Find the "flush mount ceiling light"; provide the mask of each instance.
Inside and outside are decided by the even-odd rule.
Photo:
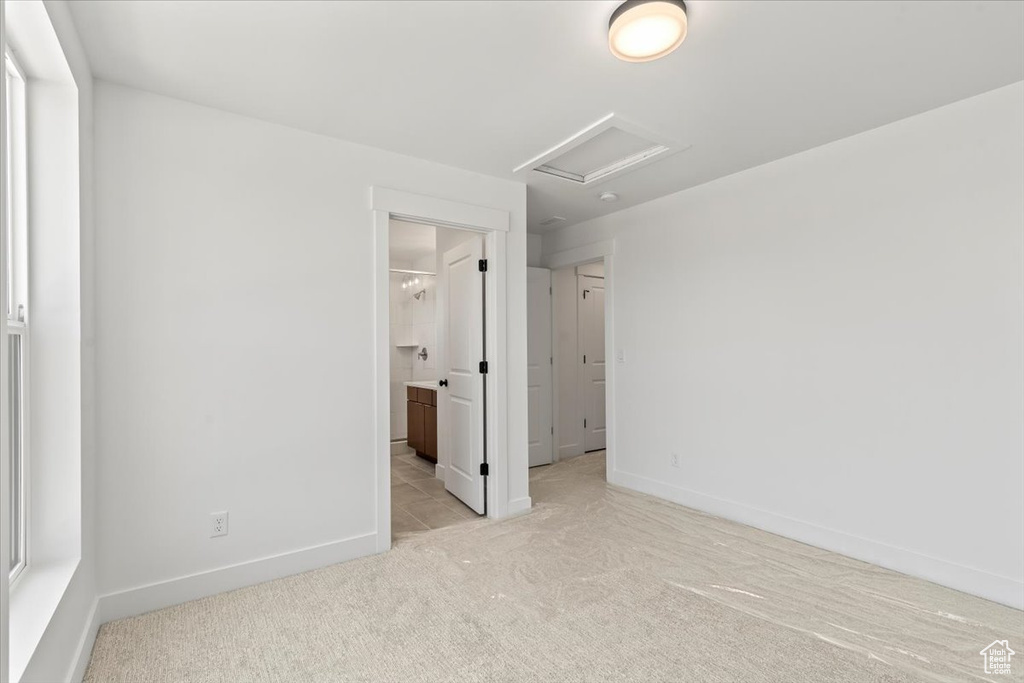
[[[609,23],[609,48],[617,58],[631,62],[647,62],[666,56],[680,46],[687,35],[687,17],[685,3],[681,0],[629,0],[618,7],[611,16]]]

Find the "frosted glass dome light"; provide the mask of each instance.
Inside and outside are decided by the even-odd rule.
[[[687,34],[687,17],[685,4],[680,0],[629,0],[618,7],[609,20],[609,48],[617,58],[631,62],[647,62],[666,56],[681,45]]]

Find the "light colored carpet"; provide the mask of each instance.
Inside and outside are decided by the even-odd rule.
[[[131,681],[241,682],[246,681],[562,681],[852,682],[985,680],[978,651],[998,637],[1024,654],[1024,615],[1018,611],[603,483],[604,458],[598,454],[531,471],[531,492],[536,506],[530,514],[500,522],[482,520],[404,537],[391,552],[231,592],[102,626],[85,679],[90,682]],[[1021,680],[1024,661],[1014,663],[1014,675],[999,680]]]

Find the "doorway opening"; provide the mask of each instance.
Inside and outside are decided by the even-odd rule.
[[[526,410],[520,409],[519,397],[525,398],[525,377],[509,375],[510,364],[526,361],[525,329],[509,326],[513,319],[525,318],[525,290],[510,263],[525,251],[524,233],[512,234],[512,228],[524,229],[523,218],[505,209],[374,186],[370,195],[374,240],[373,264],[374,276],[374,392],[373,399],[376,520],[374,538],[377,552],[389,551],[392,543],[391,510],[392,457],[391,450],[391,399],[390,359],[392,351],[390,321],[390,225],[392,220],[462,231],[482,237],[480,258],[476,260],[476,275],[482,283],[483,339],[481,355],[474,360],[466,350],[466,365],[487,377],[480,379],[482,419],[465,418],[473,412],[463,405],[462,420],[480,426],[479,450],[468,449],[479,464],[462,463],[464,471],[473,472],[484,482],[479,498],[486,500],[486,517],[498,519],[530,509],[525,437]],[[452,385],[450,375],[447,384],[436,396],[439,421],[444,413],[444,397]],[[444,432],[437,430],[439,461],[444,459]],[[473,255],[463,261],[467,267],[460,272],[472,271]],[[456,462],[444,463],[446,483],[449,466]],[[466,342],[466,349],[476,349],[475,343]],[[438,283],[444,275],[437,273]]]
[[[529,362],[530,468],[564,461],[588,454],[601,459],[612,447],[612,401],[611,382],[613,371],[605,350],[611,349],[611,318],[610,277],[611,253],[605,255],[569,254],[551,261],[552,268],[528,268],[529,315],[528,352]],[[613,467],[609,457],[602,468],[607,474]]]
[[[486,384],[487,380],[486,325],[486,251],[483,233],[392,218],[389,222],[389,332],[391,533],[393,538],[459,524],[487,514],[487,475]]]

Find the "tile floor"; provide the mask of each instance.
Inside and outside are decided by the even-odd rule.
[[[409,451],[392,456],[391,480],[392,522],[392,534],[396,537],[433,529],[437,529],[480,518],[475,512],[445,490],[443,481],[436,478],[434,465]]]

